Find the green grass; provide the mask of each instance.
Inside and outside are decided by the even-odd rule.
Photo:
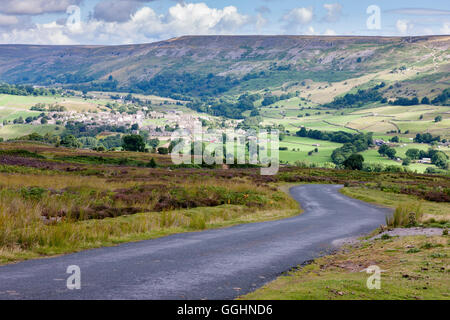
[[[338,148],[342,146],[342,144],[332,142],[300,137],[286,136],[284,140],[280,142],[280,147],[287,147],[290,151],[280,151],[280,160],[284,162],[288,162],[293,164],[297,161],[314,163],[323,164],[331,161],[331,155],[334,149]],[[314,150],[316,148],[320,149],[318,153],[313,153],[311,157],[308,154],[309,152]],[[315,144],[319,144],[321,146],[312,146]],[[293,149],[297,150],[300,149],[300,151],[293,151]]]
[[[217,177],[214,170],[174,170],[108,166],[106,164],[115,163],[122,158],[128,158],[129,152],[111,153],[107,159],[86,151],[77,155],[75,150],[36,145],[29,151],[25,145],[7,143],[1,146],[16,146],[16,148],[4,148],[0,152],[9,156],[26,157],[23,167],[2,166],[0,174],[0,263],[28,258],[73,252],[85,249],[113,245],[119,243],[153,238],[181,232],[199,231],[245,223],[274,220],[292,216],[301,212],[297,203],[285,193],[268,186],[259,186],[247,179],[236,179],[230,180],[226,177]],[[55,164],[55,170],[37,170],[32,166],[41,160],[43,154],[58,161],[43,160],[50,167]],[[91,168],[89,173],[67,171],[66,167],[73,167],[72,161],[83,162],[83,168]],[[62,164],[62,170],[56,170]]]
[[[24,120],[28,117],[38,116],[41,112],[31,111],[17,111],[17,109],[13,108],[12,109],[8,108],[9,109],[0,109],[0,120],[3,124],[3,120],[7,120],[13,122],[13,120],[17,119],[21,116]]]
[[[386,157],[382,157],[378,152],[379,151],[375,149],[371,149],[360,153],[364,158],[365,159],[365,163],[372,164],[393,165],[401,165],[401,163],[397,162]]]
[[[414,204],[420,203],[423,214],[422,218],[422,222],[426,222],[428,219],[445,220],[450,221],[450,207],[448,203],[442,202],[421,201],[411,195],[402,194],[385,192],[380,190],[369,189],[361,187],[348,187],[340,190],[340,192],[347,196],[371,203],[387,207],[394,209],[407,206],[413,203]]]
[[[32,106],[38,103],[44,103],[49,104],[59,102],[63,100],[63,98],[54,96],[50,97],[51,96],[22,96],[12,95],[0,94],[0,106],[11,108],[19,108],[28,110]]]
[[[376,149],[371,149],[360,153],[364,158],[366,164],[378,164],[386,166],[402,166],[402,161],[400,162],[381,156]],[[408,149],[417,148],[417,149],[427,151],[431,146],[424,144],[409,144],[405,147],[400,147],[394,148],[397,152],[396,156],[402,159],[406,157],[406,153]],[[427,168],[438,168],[432,164],[411,163],[407,168],[414,172],[423,173],[425,172]],[[442,151],[448,153],[447,149]]]
[[[18,124],[16,125],[9,125],[0,127],[0,137],[7,139],[11,139],[19,137],[33,133],[37,133],[41,135],[45,135],[47,133],[62,134],[62,129],[56,131],[57,125],[36,125]]]
[[[102,99],[84,99],[80,97],[71,97],[49,96],[23,96],[0,94],[0,118],[13,114],[19,111],[28,111],[33,106],[38,103],[50,104],[54,104],[56,103],[65,106],[68,110],[81,111],[95,110],[100,105],[104,105],[110,100]]]
[[[268,210],[249,211],[245,206],[224,205],[217,207],[208,207],[170,211],[162,213],[153,212],[100,220],[92,220],[73,223],[61,223],[56,225],[44,227],[40,232],[35,231],[35,236],[40,238],[40,245],[25,249],[16,248],[0,247],[0,265],[16,261],[68,253],[94,248],[117,245],[122,243],[153,239],[178,233],[193,232],[209,229],[223,228],[239,224],[251,223],[281,219],[290,217],[300,213],[300,209]]]
[[[372,241],[359,247],[349,248],[333,255],[317,259],[312,264],[282,276],[260,289],[239,299],[243,300],[449,300],[450,277],[446,276],[448,265],[448,257],[450,253],[449,237],[436,236],[430,237],[416,236],[412,237]],[[367,267],[375,265],[382,269],[381,278],[381,289],[369,290],[367,286],[367,280],[371,274],[364,272]],[[406,247],[427,249],[419,249],[409,252]]]

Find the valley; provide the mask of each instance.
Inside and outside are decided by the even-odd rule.
[[[146,44],[114,46],[80,46],[0,45],[0,266],[0,299],[31,298],[61,298],[61,288],[53,279],[66,271],[60,267],[79,258],[91,284],[86,291],[65,291],[67,299],[206,299],[268,299],[353,298],[447,299],[448,283],[439,280],[448,273],[448,229],[450,225],[450,36],[385,37],[301,36],[187,36]],[[371,261],[391,270],[389,290],[367,293],[362,273]],[[412,227],[440,231],[432,236],[386,237],[382,232]],[[369,232],[382,238],[345,247],[335,255],[324,256],[338,248],[332,243],[346,237],[366,237]],[[193,151],[205,154],[220,141],[227,142],[229,131],[235,132],[242,148],[219,145],[211,155],[219,162],[211,163]],[[276,160],[277,171],[265,176],[262,151]],[[192,163],[175,164],[173,157],[182,145]],[[37,268],[45,271],[42,278],[19,278],[24,271],[32,273]],[[255,136],[266,130],[278,135],[275,141]],[[434,270],[415,270],[417,264],[426,269],[429,262]],[[303,262],[323,256],[307,267]],[[199,139],[190,141],[200,126]],[[174,136],[181,131],[187,136]],[[342,266],[347,259],[352,265]]]
[[[176,128],[190,128],[197,122],[215,130],[255,128],[259,126],[279,129],[286,139],[280,141],[280,159],[282,163],[331,167],[342,164],[332,159],[332,151],[344,145],[313,139],[305,140],[295,134],[303,127],[324,132],[373,133],[373,140],[383,140],[396,150],[397,158],[387,158],[377,153],[376,145],[362,151],[366,164],[401,167],[407,150],[411,148],[425,150],[434,147],[448,156],[450,152],[448,141],[450,137],[450,109],[448,105],[449,71],[448,57],[450,40],[448,36],[400,38],[365,37],[249,36],[225,36],[209,37],[191,36],[143,45],[94,47],[72,46],[61,47],[0,45],[0,80],[21,85],[39,84],[46,88],[59,88],[55,94],[34,92],[30,94],[10,95],[7,86],[0,96],[0,137],[5,140],[20,138],[33,133],[61,136],[68,135],[67,122],[81,122],[103,128],[102,132],[78,134],[77,138],[89,135],[89,147],[100,145],[102,139],[126,134],[135,123],[148,143],[153,138],[153,147],[167,146],[172,132]],[[418,134],[428,133],[441,139],[437,145],[416,144],[414,140]],[[402,166],[413,171],[439,170],[436,166],[417,163],[416,158]],[[47,113],[42,121],[42,111],[31,111],[32,107],[40,104],[63,107],[59,111]],[[122,127],[118,132],[108,126]],[[107,146],[121,147],[119,142]]]

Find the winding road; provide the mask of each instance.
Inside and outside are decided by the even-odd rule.
[[[157,239],[125,244],[114,247],[95,249],[48,259],[32,260],[0,267],[0,299],[230,299],[255,290],[284,272],[333,248],[333,241],[370,232],[385,221],[385,217],[390,211],[344,196],[338,192],[341,186],[331,185],[303,185],[291,188],[291,194],[302,206],[304,213],[292,218],[276,221],[241,225],[223,229],[192,233],[179,234]],[[66,272],[70,265],[79,265],[81,272],[81,290],[67,290],[66,282],[69,276]]]

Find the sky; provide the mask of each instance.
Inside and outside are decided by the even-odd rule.
[[[0,0],[0,44],[39,44],[58,45],[75,44],[108,45],[148,43],[185,35],[209,35],[213,34],[236,35],[252,35],[256,34],[273,35],[360,35],[381,36],[450,35],[450,1],[446,0],[425,1],[421,0],[339,0],[215,0],[97,0]]]

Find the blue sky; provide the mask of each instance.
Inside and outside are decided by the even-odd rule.
[[[118,44],[151,42],[183,35],[208,34],[283,34],[403,36],[437,34],[450,34],[450,1],[446,0],[423,1],[415,0],[378,1],[330,0],[321,1],[303,0],[187,0],[183,1],[169,0],[62,0],[58,1],[38,0],[2,0],[0,11],[0,43],[75,44]],[[369,15],[366,11],[370,5],[373,9]]]

